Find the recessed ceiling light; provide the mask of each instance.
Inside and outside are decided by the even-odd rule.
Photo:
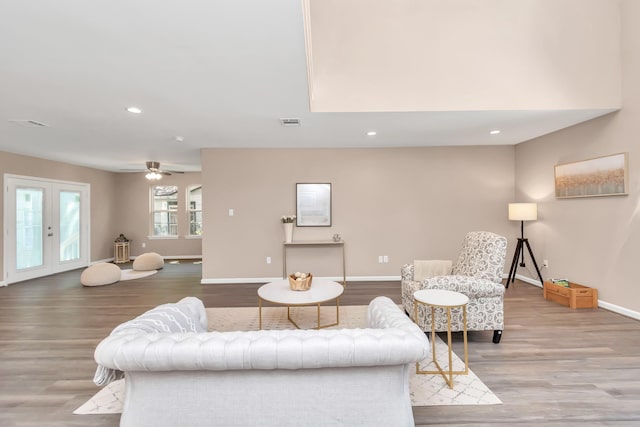
[[[142,113],[142,110],[140,108],[133,106],[127,108],[127,111],[134,114],[138,114]]]
[[[182,142],[186,139],[182,136],[176,136],[175,139],[176,142]]]
[[[367,136],[373,136],[377,135],[377,132],[375,131],[368,131],[367,134]]]
[[[489,133],[492,135],[500,134],[501,132],[502,131],[495,129],[497,130],[491,130]]]

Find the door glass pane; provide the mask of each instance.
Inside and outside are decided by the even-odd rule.
[[[202,235],[202,190],[200,185],[197,185],[188,187],[189,203],[189,234],[193,236],[198,236]]]
[[[16,188],[16,270],[42,266],[43,262],[43,189],[31,188]]]
[[[169,237],[178,235],[177,217],[178,205],[178,186],[152,186],[153,200],[152,198],[153,205],[152,209],[153,225],[152,232],[154,236],[165,236]]]
[[[59,195],[60,215],[60,222],[59,226],[60,234],[60,261],[65,261],[76,260],[80,258],[80,192],[61,191]]]

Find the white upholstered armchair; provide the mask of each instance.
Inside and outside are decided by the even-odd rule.
[[[402,269],[402,302],[405,310],[414,321],[425,331],[431,331],[431,314],[423,304],[418,306],[418,320],[414,319],[414,292],[423,289],[443,289],[461,292],[470,298],[467,307],[467,327],[469,331],[494,330],[493,343],[499,343],[504,325],[503,297],[505,289],[502,282],[507,242],[506,238],[490,232],[478,231],[468,233],[465,237],[462,249],[457,260],[452,266],[450,274],[427,277],[414,277],[415,269],[414,264],[404,265]],[[444,310],[436,308],[436,331],[446,331],[446,315]],[[452,331],[459,331],[463,330],[461,310],[452,310]],[[424,275],[429,276],[428,272]]]

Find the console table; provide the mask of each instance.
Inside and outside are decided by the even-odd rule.
[[[287,248],[324,247],[331,247],[336,248],[341,250],[342,260],[342,271],[343,279],[342,284],[345,288],[347,284],[346,278],[345,255],[344,246],[346,242],[340,241],[336,242],[331,240],[332,241],[305,241],[287,242],[283,242],[283,279],[287,279],[287,269],[286,265],[287,261]]]

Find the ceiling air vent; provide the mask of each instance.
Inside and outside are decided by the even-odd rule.
[[[294,127],[300,126],[300,119],[298,118],[281,118],[280,121],[282,126],[289,127],[296,126]]]
[[[9,122],[17,124],[21,126],[28,127],[48,127],[48,125],[44,123],[36,121],[37,120],[9,120]]]

